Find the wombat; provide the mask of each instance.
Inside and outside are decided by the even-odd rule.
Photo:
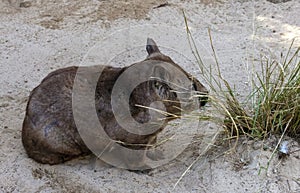
[[[180,103],[176,89],[172,85],[179,85],[180,81],[176,72],[170,72],[163,67],[164,63],[170,64],[181,71],[191,82],[194,90],[198,93],[199,99],[199,108],[206,104],[208,91],[199,81],[186,72],[169,57],[161,53],[157,45],[152,39],[148,38],[146,48],[148,55],[145,60],[131,65],[131,66],[120,68],[108,66],[72,67],[63,68],[50,73],[42,81],[30,94],[22,131],[22,142],[29,157],[41,163],[50,164],[59,164],[77,157],[91,152],[80,135],[73,116],[72,99],[74,80],[79,68],[84,68],[87,76],[93,76],[95,69],[101,67],[103,70],[96,83],[96,89],[94,93],[95,103],[95,107],[98,118],[107,135],[113,140],[128,148],[137,149],[142,149],[149,148],[148,144],[155,144],[158,133],[162,131],[167,122],[179,116],[181,112]],[[152,116],[149,108],[150,104],[156,101],[160,101],[163,105],[167,114],[161,127],[151,134],[142,134],[132,133],[123,128],[117,121],[113,112],[111,103],[113,87],[117,80],[129,67],[142,65],[147,63],[147,71],[151,71],[154,77],[159,77],[141,83],[136,86],[131,93],[128,102],[124,99],[123,103],[128,105],[133,119],[140,124],[148,123]],[[162,80],[167,77],[168,82],[173,80],[174,84],[170,84]],[[132,77],[127,77],[128,81],[136,81],[129,79]],[[153,64],[163,63],[159,66]],[[126,85],[126,81],[122,83]],[[122,96],[118,99],[122,100]]]

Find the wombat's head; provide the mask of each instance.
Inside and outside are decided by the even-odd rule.
[[[146,48],[148,55],[146,61],[159,61],[161,65],[157,65],[157,62],[153,62],[154,64],[152,69],[153,77],[157,78],[166,82],[171,90],[168,92],[172,92],[176,95],[181,94],[181,99],[182,97],[187,100],[183,100],[188,103],[191,99],[198,98],[199,104],[200,107],[205,105],[208,99],[207,95],[208,91],[197,79],[190,74],[185,71],[178,65],[169,57],[161,53],[158,47],[152,38],[148,38]],[[162,87],[158,85],[157,90],[157,94],[164,93],[161,90]],[[179,102],[183,102],[182,100]],[[170,64],[172,65],[165,65]]]

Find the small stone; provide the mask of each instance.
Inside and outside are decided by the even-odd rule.
[[[258,149],[262,148],[262,143],[257,141],[254,143],[253,144],[253,148],[254,150],[258,150]]]
[[[10,106],[9,105],[9,103],[2,103],[1,105],[0,103],[0,107],[3,108]]]
[[[21,2],[20,5],[21,8],[26,8],[31,7],[32,3],[28,1],[23,1],[25,2]]]

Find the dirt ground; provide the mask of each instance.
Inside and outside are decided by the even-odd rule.
[[[85,65],[92,61],[117,66],[124,66],[143,59],[147,55],[144,49],[147,37],[152,37],[160,45],[163,52],[170,56],[185,69],[201,80],[201,73],[195,63],[187,41],[182,10],[184,10],[197,46],[205,64],[210,65],[214,64],[208,36],[208,28],[210,28],[221,69],[225,77],[235,88],[241,99],[249,93],[252,70],[259,66],[260,54],[278,59],[281,53],[285,54],[293,39],[295,48],[300,46],[300,2],[296,0],[274,4],[268,1],[234,0],[150,0],[146,1],[132,0],[121,1],[83,0],[44,1],[38,0],[25,1],[13,0],[1,0],[0,6],[0,192],[215,192],[272,192],[276,193],[289,192],[300,192],[300,151],[297,151],[300,147],[295,141],[287,138],[291,154],[280,160],[277,152],[272,156],[279,138],[275,136],[263,142],[243,139],[239,141],[235,153],[227,154],[228,144],[219,142],[210,146],[219,127],[210,123],[202,123],[189,146],[174,160],[147,173],[138,173],[112,167],[93,156],[82,157],[63,164],[53,166],[40,164],[28,158],[21,142],[21,131],[27,100],[30,92],[47,74],[55,69],[75,65]]]

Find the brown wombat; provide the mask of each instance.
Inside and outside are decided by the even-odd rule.
[[[148,53],[148,57],[143,61],[131,65],[130,66],[148,64],[147,71],[153,72],[153,77],[159,77],[159,79],[151,79],[145,82],[140,83],[131,93],[128,101],[124,101],[129,107],[131,115],[135,121],[141,124],[149,122],[152,116],[149,108],[144,108],[156,101],[161,101],[167,113],[163,125],[153,133],[144,135],[129,132],[118,123],[112,110],[111,97],[114,85],[117,80],[129,67],[119,68],[108,66],[74,67],[69,67],[57,70],[51,73],[31,92],[27,106],[22,132],[22,142],[29,157],[41,163],[54,164],[58,164],[79,156],[92,153],[84,142],[79,133],[74,120],[72,104],[72,100],[74,81],[76,74],[80,68],[84,68],[88,76],[92,76],[97,68],[102,67],[102,74],[97,79],[95,92],[95,107],[98,118],[107,135],[113,140],[119,142],[124,146],[134,149],[142,149],[147,148],[147,144],[155,144],[157,134],[165,127],[167,122],[175,118],[171,115],[180,115],[181,111],[180,104],[175,88],[170,84],[162,80],[167,76],[169,81],[175,81],[175,85],[180,84],[180,80],[177,80],[177,74],[164,69],[163,63],[167,63],[172,65],[178,69],[191,81],[195,91],[198,92],[200,107],[206,104],[208,91],[201,83],[181,68],[169,57],[161,53],[153,40],[148,38],[146,49]],[[163,66],[156,66],[151,64],[156,64],[161,61]],[[128,77],[128,81],[136,81],[129,79],[132,77]]]

